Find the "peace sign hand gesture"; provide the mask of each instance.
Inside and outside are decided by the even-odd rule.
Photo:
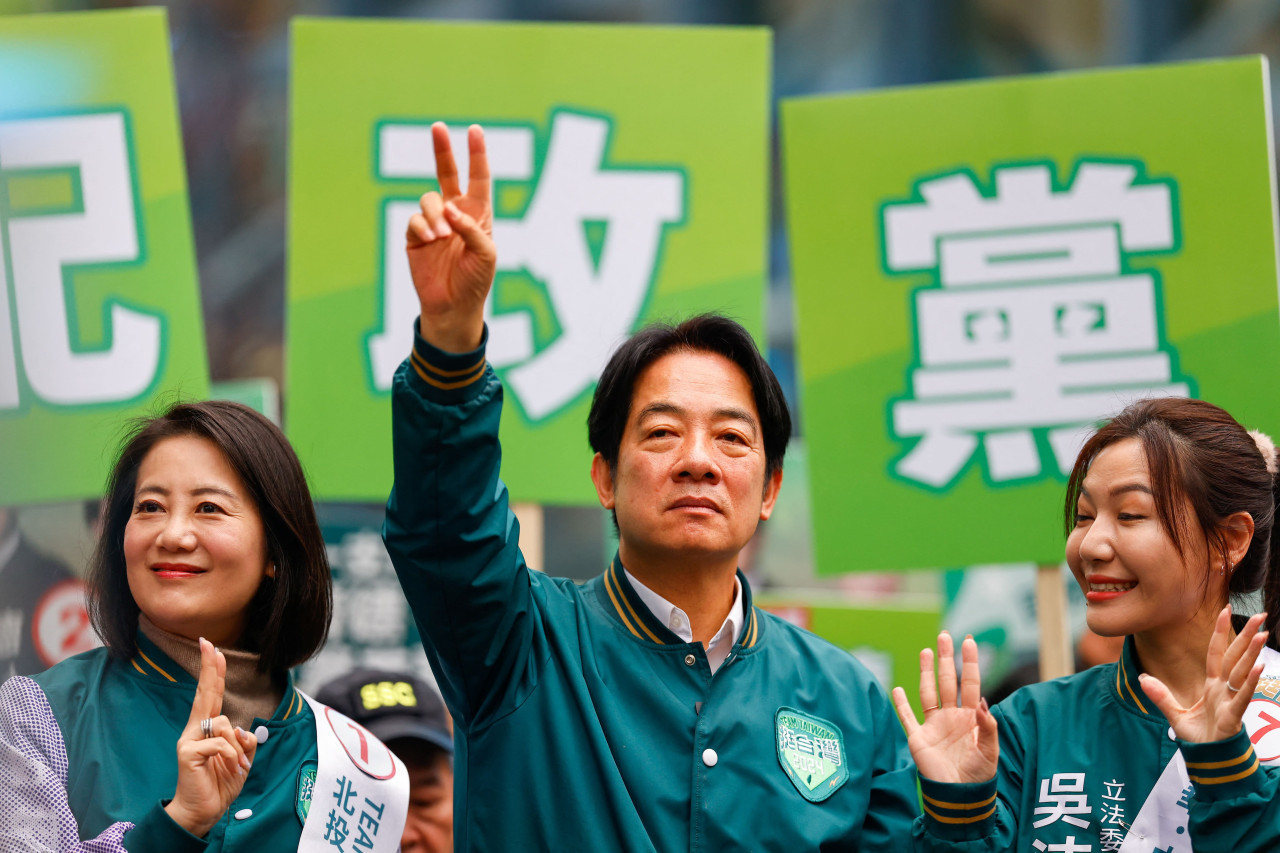
[[[950,783],[979,783],[988,781],[995,777],[998,764],[999,750],[996,720],[982,697],[977,645],[970,636],[962,643],[962,668],[957,701],[957,688],[953,640],[945,630],[938,637],[938,668],[935,682],[933,651],[926,648],[920,652],[920,698],[924,708],[924,724],[918,723],[903,688],[895,686],[893,693],[894,703],[908,739],[908,745],[921,776],[935,781]]]
[[[1143,673],[1139,677],[1142,688],[1167,718],[1178,737],[1189,742],[1206,742],[1222,740],[1234,736],[1242,727],[1243,715],[1256,690],[1264,666],[1256,661],[1266,643],[1268,633],[1260,630],[1266,614],[1257,614],[1251,617],[1239,635],[1231,640],[1231,609],[1228,604],[1219,615],[1206,657],[1206,679],[1202,696],[1189,708],[1181,708],[1169,688],[1157,678]]]
[[[221,714],[226,668],[225,656],[208,641],[200,638],[201,669],[189,719],[177,742],[178,778],[175,794],[165,809],[173,820],[193,835],[204,838],[240,793],[256,752],[257,740],[253,735],[231,725],[229,719]],[[207,733],[202,726],[207,719]]]
[[[483,133],[478,124],[468,127],[469,178],[466,194],[460,191],[458,172],[446,126],[440,121],[431,126],[439,192],[428,192],[420,198],[421,212],[411,216],[405,242],[411,273],[420,303],[420,334],[433,345],[447,352],[467,352],[478,346],[483,334],[483,307],[496,271],[496,248],[492,238],[492,206],[490,198],[490,175]]]

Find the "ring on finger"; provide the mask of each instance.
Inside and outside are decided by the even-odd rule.
[[[1240,692],[1241,688],[1236,687],[1232,685],[1228,680],[1226,686],[1229,691],[1234,694]]]
[[[938,705],[933,705],[935,706],[930,706],[923,709],[923,712],[926,713],[930,711],[938,710],[942,706]]]
[[[207,739],[212,737],[213,733],[212,718],[203,718],[200,723],[200,728],[203,738]]]

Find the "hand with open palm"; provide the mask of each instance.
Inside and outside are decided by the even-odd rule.
[[[996,776],[999,754],[997,723],[981,694],[977,645],[970,636],[962,643],[962,667],[958,691],[952,637],[945,631],[938,636],[938,667],[935,679],[933,650],[924,648],[920,655],[920,698],[924,708],[924,723],[918,722],[903,689],[896,686],[893,691],[894,703],[908,739],[908,745],[921,776],[938,782],[959,783],[978,783],[988,781]]]
[[[1231,638],[1231,609],[1228,605],[1220,612],[1206,656],[1206,680],[1200,698],[1188,708],[1181,707],[1167,686],[1155,677],[1144,674],[1139,676],[1142,688],[1166,717],[1178,737],[1189,742],[1206,742],[1222,740],[1234,736],[1242,727],[1244,713],[1256,690],[1263,668],[1257,661],[1268,635],[1261,629],[1266,613],[1254,615],[1235,639]]]

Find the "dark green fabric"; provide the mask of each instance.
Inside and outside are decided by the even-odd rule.
[[[234,851],[296,851],[302,827],[295,811],[298,771],[303,762],[316,759],[315,724],[310,709],[290,685],[271,721],[255,720],[253,726],[266,725],[269,739],[260,745],[241,794],[202,842],[175,825],[156,803],[173,797],[177,776],[176,743],[190,713],[196,681],[139,633],[139,654],[126,662],[111,658],[103,648],[80,654],[34,677],[48,699],[65,741],[69,766],[68,799],[83,839],[95,837],[114,822],[127,821],[137,825],[123,837],[129,853],[162,853],[187,850],[226,853]],[[254,814],[245,820],[234,820],[234,813],[248,807]]]
[[[1188,762],[1220,762],[1252,752],[1246,732],[1224,741],[1193,745],[1173,738],[1169,723],[1138,685],[1140,666],[1129,637],[1119,663],[1098,666],[1073,676],[1021,688],[993,709],[999,725],[1000,751],[996,809],[986,819],[971,823],[945,823],[935,819],[930,810],[951,818],[967,813],[954,809],[930,809],[930,799],[960,805],[978,802],[977,786],[948,785],[921,778],[926,812],[914,829],[916,851],[1035,851],[1032,842],[1039,839],[1044,845],[1063,845],[1069,835],[1096,852],[1104,850],[1102,830],[1117,827],[1104,809],[1120,805],[1125,825],[1132,823],[1168,763],[1180,749]],[[1189,832],[1196,852],[1273,853],[1280,849],[1280,768],[1260,766],[1246,777],[1223,784],[1199,785],[1189,800]],[[1086,774],[1083,792],[1087,797],[1089,827],[1083,828],[1058,820],[1036,829],[1042,784],[1057,774]],[[985,814],[987,809],[971,809],[969,815]]]
[[[518,528],[499,477],[501,386],[491,370],[465,387],[436,388],[422,378],[467,374],[484,352],[448,357],[418,339],[416,352],[427,366],[406,362],[396,376],[393,399],[396,485],[388,505],[385,538],[441,687],[455,719],[455,842],[457,851],[572,850],[578,851],[901,850],[918,807],[914,768],[889,700],[874,678],[847,653],[751,606],[749,586],[743,581],[747,626],[729,658],[713,677],[700,644],[685,644],[649,615],[617,566],[583,586],[528,570],[517,548]],[[843,736],[850,779],[821,803],[800,795],[778,760],[774,715],[784,705],[830,722]],[[714,767],[703,762],[706,749],[716,750]]]
[[[128,850],[133,851],[163,850],[175,853],[201,853],[208,849],[208,841],[194,836],[172,820],[164,808],[164,800],[159,800],[137,822],[134,828],[124,835],[124,842]]]

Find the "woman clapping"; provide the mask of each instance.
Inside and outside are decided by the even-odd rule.
[[[958,685],[952,639],[939,636],[936,682],[932,650],[921,652],[922,724],[916,720],[900,687],[893,693],[920,775],[925,812],[914,828],[916,850],[1166,853],[1218,850],[1238,852],[1280,850],[1280,772],[1264,763],[1280,758],[1273,749],[1260,756],[1249,737],[1265,737],[1268,717],[1279,720],[1280,655],[1267,645],[1276,617],[1263,614],[1233,621],[1229,601],[1264,588],[1267,611],[1280,610],[1280,548],[1276,540],[1276,451],[1268,437],[1247,432],[1225,411],[1201,400],[1161,399],[1136,402],[1099,430],[1083,447],[1069,481],[1066,506],[1067,561],[1088,602],[1088,625],[1096,634],[1126,637],[1121,660],[1070,677],[1025,687],[991,710],[982,698],[976,644],[965,639]]]

